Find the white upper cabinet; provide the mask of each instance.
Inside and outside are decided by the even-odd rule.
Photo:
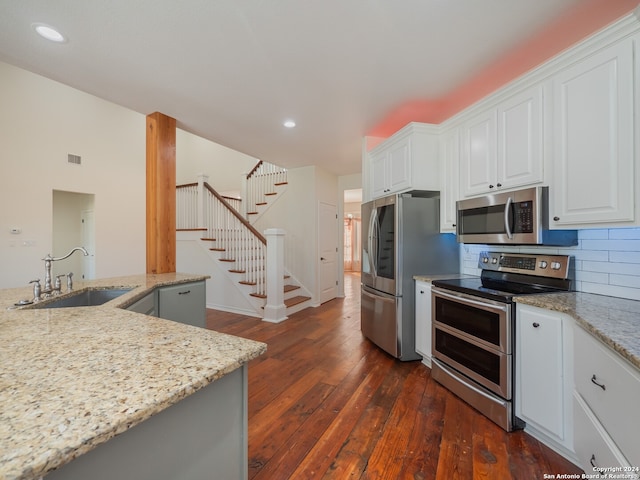
[[[438,157],[438,142],[437,127],[425,124],[411,123],[369,152],[369,175],[371,199],[411,190],[425,190],[440,191],[440,161]]]
[[[491,109],[480,114],[465,123],[462,128],[461,151],[461,162],[460,166],[462,195],[469,196],[486,192],[496,188],[497,180],[496,166],[497,156],[497,139],[496,135],[497,113],[495,109]]]
[[[502,102],[498,107],[498,147],[497,170],[497,182],[502,184],[502,187],[515,187],[543,182],[543,86],[535,86]]]
[[[497,190],[543,182],[543,86],[535,86],[502,101],[495,107],[489,108],[463,124],[462,135],[461,165],[462,193],[464,197],[493,192]]]
[[[442,173],[443,177],[441,183],[442,186],[440,198],[440,229],[441,233],[451,233],[456,231],[456,201],[458,200],[459,186],[459,158],[460,154],[459,135],[459,130],[457,127],[444,132],[440,136],[440,141],[439,150],[442,161]]]
[[[634,123],[634,106],[637,101],[634,96],[634,38],[630,37],[598,52],[564,69],[553,77],[554,116],[553,120],[554,144],[554,173],[550,190],[550,227],[565,228],[569,226],[602,224],[604,226],[634,221],[634,183],[636,176],[634,169],[634,136],[637,123]]]

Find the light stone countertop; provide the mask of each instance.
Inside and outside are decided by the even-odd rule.
[[[101,306],[51,309],[6,309],[22,298],[31,298],[31,288],[0,289],[0,479],[34,479],[107,441],[111,438],[176,403],[262,354],[267,349],[265,344],[192,326],[127,311],[120,308],[130,305],[157,287],[204,280],[206,275],[171,274],[141,275],[76,283],[76,290],[105,287],[135,287],[132,291]]]
[[[523,296],[514,298],[517,303],[524,304],[564,313],[574,318],[579,325],[618,353],[638,369],[640,369],[640,301],[619,298],[580,292],[569,292],[567,293],[554,293]]]

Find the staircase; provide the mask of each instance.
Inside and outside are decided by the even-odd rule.
[[[311,295],[284,267],[284,255],[276,253],[283,250],[283,234],[275,230],[267,238],[256,230],[228,200],[220,195],[203,178],[197,183],[177,186],[177,254],[178,268],[198,273],[208,273],[211,277],[212,291],[207,290],[207,303],[213,308],[258,316],[266,320],[275,322],[284,320],[287,316],[311,305]]]
[[[246,200],[240,210],[251,224],[254,224],[282,194],[288,185],[287,176],[287,170],[283,168],[260,160],[253,169],[247,175],[242,195]]]

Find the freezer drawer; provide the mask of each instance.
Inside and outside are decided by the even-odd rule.
[[[364,335],[374,343],[391,355],[397,358],[401,355],[398,326],[398,319],[400,318],[401,304],[402,298],[374,292],[363,286],[361,300],[361,329]]]

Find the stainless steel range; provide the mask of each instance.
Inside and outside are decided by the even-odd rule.
[[[472,277],[433,281],[432,294],[432,377],[509,432],[523,427],[524,423],[515,416],[514,402],[515,308],[513,297],[523,295],[567,291],[571,290],[573,267],[570,256],[564,255],[547,255],[489,252],[482,252],[479,257],[480,277]]]

